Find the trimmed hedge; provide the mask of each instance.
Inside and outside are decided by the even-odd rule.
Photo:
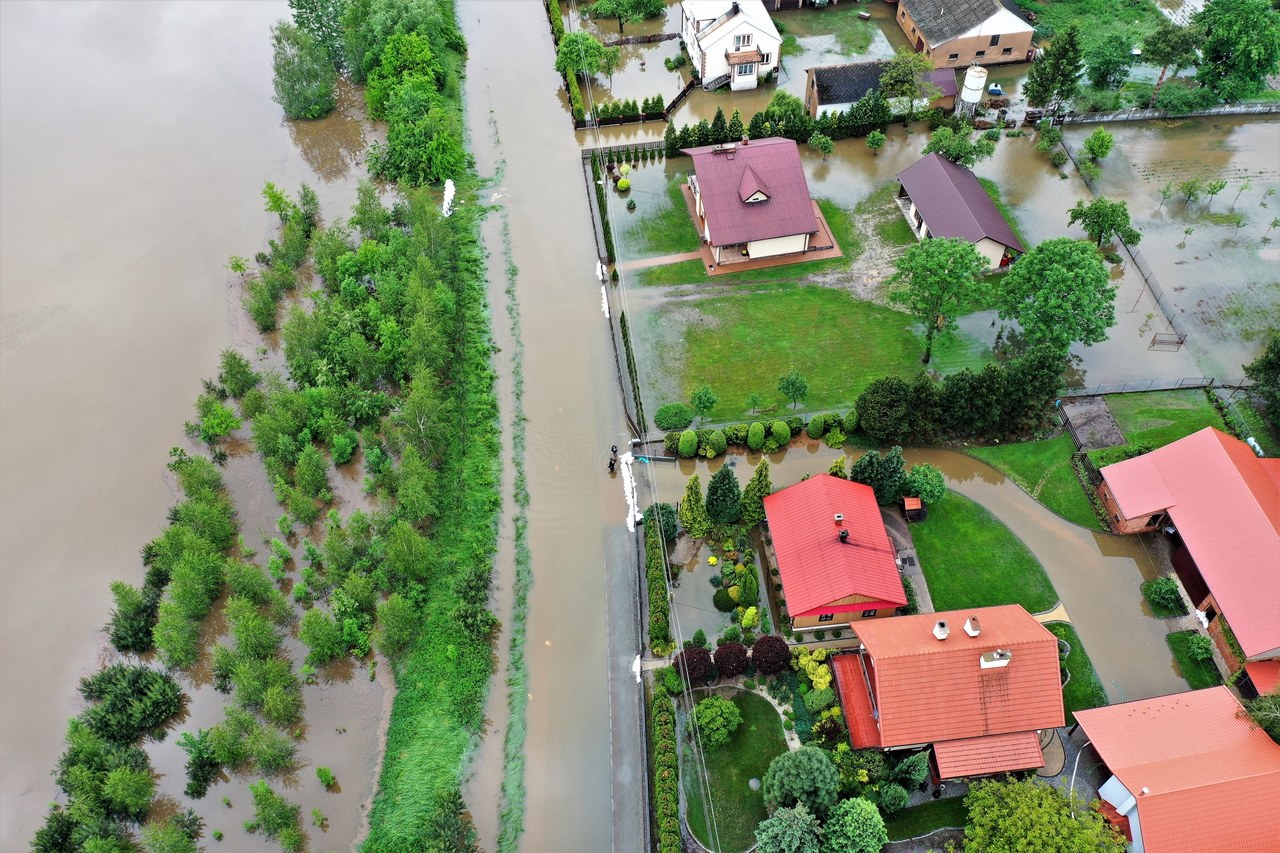
[[[695,431],[687,429],[681,433],[678,445],[678,453],[681,458],[691,458],[697,454],[698,444],[698,437]]]
[[[666,575],[666,560],[664,548],[664,535],[674,535],[674,531],[658,530],[662,514],[655,503],[645,514],[646,571],[649,609],[649,641],[655,653],[670,647],[671,642],[669,620],[670,616]]]
[[[758,451],[762,449],[765,438],[765,430],[764,425],[759,422],[752,422],[748,428],[747,445],[752,451]]]
[[[655,685],[653,694],[650,718],[651,736],[653,745],[654,813],[656,821],[659,853],[680,853],[682,846],[678,813],[679,781],[675,716],[672,704],[665,689],[660,685]]]
[[[663,405],[655,412],[654,423],[658,428],[665,431],[682,430],[686,428],[693,422],[695,415],[694,411],[686,404],[677,402]]]

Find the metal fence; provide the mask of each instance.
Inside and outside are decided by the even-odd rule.
[[[1225,105],[1178,115],[1162,110],[1133,108],[1102,113],[1098,112],[1073,113],[1062,117],[1061,121],[1065,124],[1073,124],[1136,121],[1159,119],[1178,119],[1209,116],[1262,115],[1280,113],[1280,104],[1266,103],[1262,104],[1243,104]]]
[[[1121,383],[1102,383],[1090,386],[1068,386],[1063,393],[1062,397],[1078,397],[1139,392],[1173,390],[1185,388],[1202,388],[1219,386],[1232,387],[1219,382],[1213,377],[1182,377],[1167,379],[1132,380]]]

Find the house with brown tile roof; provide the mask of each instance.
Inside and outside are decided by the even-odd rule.
[[[933,237],[960,238],[972,243],[993,270],[1005,266],[1026,250],[988,194],[971,171],[934,152],[925,156],[898,174],[900,184],[899,203],[915,235],[921,240]]]
[[[1210,632],[1235,670],[1243,663],[1261,681],[1275,683],[1275,667],[1248,665],[1280,659],[1280,459],[1259,458],[1245,443],[1214,428],[1207,428],[1149,453],[1102,468],[1098,492],[1115,533],[1133,533],[1169,528],[1174,539],[1173,566],[1194,606],[1206,616]],[[1225,619],[1244,653],[1245,661],[1239,661],[1221,633]]]
[[[1032,60],[1034,30],[1013,0],[900,0],[897,11],[897,22],[915,50],[925,55],[935,67],[963,68],[975,63],[986,66],[1028,61]]]
[[[796,143],[792,140],[774,137],[723,145],[715,145],[683,149],[693,160],[694,173],[690,179],[697,227],[705,243],[710,244],[715,263],[802,253],[811,248],[811,240],[820,230]]]
[[[784,595],[795,632],[859,626],[869,620],[891,617],[907,600],[894,549],[890,542],[872,488],[822,472],[764,498],[770,559],[778,569]]]
[[[900,617],[858,625],[859,653],[837,655],[831,661],[853,748],[907,749],[932,745],[937,779],[979,776],[1043,767],[1039,731],[1063,726],[1064,716],[1057,639],[1019,605],[1009,605]]]
[[[1131,839],[1133,853],[1270,853],[1280,848],[1280,747],[1245,715],[1240,703],[1226,686],[1077,711],[1076,721],[1106,766],[1108,779],[1099,789],[1104,815]]]

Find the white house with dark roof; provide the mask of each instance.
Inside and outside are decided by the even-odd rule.
[[[880,89],[880,77],[889,64],[888,60],[881,60],[806,68],[805,106],[811,117],[817,119],[822,112],[837,113],[847,112],[858,100],[870,93]],[[917,110],[935,106],[949,113],[953,109],[957,91],[956,72],[951,68],[938,68],[925,73],[922,78],[937,87],[938,95],[929,102],[917,101]],[[891,98],[888,103],[897,112],[906,112],[906,99]]]
[[[993,201],[971,171],[948,160],[935,152],[925,156],[898,174],[900,188],[898,202],[914,233],[921,240],[933,237],[958,238],[971,242],[993,270],[1006,266],[1025,249]]]
[[[761,0],[684,0],[681,4],[681,35],[692,62],[705,89],[716,89],[728,84],[733,91],[755,89],[762,78],[778,69],[782,40]]]
[[[924,54],[936,68],[964,68],[975,63],[986,66],[1031,61],[1033,50],[1034,30],[1012,0],[900,0],[895,18],[915,50]]]

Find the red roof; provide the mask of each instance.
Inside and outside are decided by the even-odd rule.
[[[971,171],[950,161],[935,152],[925,156],[901,172],[897,177],[926,223],[931,237],[960,238],[976,244],[986,237],[1020,252],[1026,251],[988,194]]]
[[[1244,666],[1250,679],[1259,694],[1275,693],[1280,685],[1280,659],[1266,661],[1248,662]]]
[[[1212,688],[1076,712],[1076,719],[1109,769],[1136,800],[1138,821],[1145,848],[1156,853],[1240,853],[1273,851],[1280,836],[1280,747],[1244,715],[1239,702],[1226,686]]]
[[[818,615],[841,599],[862,595],[872,603],[895,608],[907,603],[896,561],[896,550],[891,546],[872,488],[824,473],[821,473],[764,498],[764,506],[788,609],[793,616]],[[838,535],[842,529],[850,534],[844,543]],[[837,526],[833,516],[843,514],[843,522]]]
[[[691,155],[712,245],[720,246],[818,232],[818,227],[796,143],[790,139],[766,138],[735,145],[698,147],[684,150]],[[758,190],[766,195],[767,200],[748,203],[744,200]]]
[[[1137,518],[1166,510],[1248,658],[1267,657],[1280,650],[1280,459],[1261,459],[1244,443],[1216,429],[1207,428],[1147,454],[1102,468],[1101,473],[1125,518]]]
[[[1006,734],[986,736],[941,742],[933,745],[940,779],[953,779],[1041,768],[1045,763],[1037,731],[1026,731]]]
[[[966,740],[985,736],[1010,734],[1063,726],[1064,718],[1056,638],[1020,606],[1010,605],[858,622],[856,631],[866,655],[838,655],[833,663],[850,730],[866,722],[858,719],[859,692],[868,690],[861,670],[866,663],[875,709],[867,714],[878,721],[878,742],[854,743],[855,747],[874,745],[889,747]],[[982,667],[983,656],[998,650],[1010,653],[1006,666]],[[938,620],[948,623],[949,635],[940,642],[932,631]],[[963,626],[970,617],[979,619],[979,636],[970,637]],[[958,745],[957,757],[969,756],[966,745]],[[1000,748],[1017,753],[1008,743]]]

